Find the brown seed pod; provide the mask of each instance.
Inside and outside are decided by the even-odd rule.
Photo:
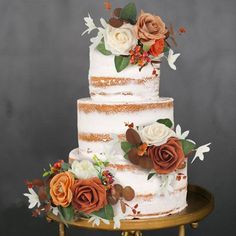
[[[109,23],[112,27],[117,28],[121,27],[123,24],[123,20],[115,18],[111,18],[110,20],[109,18]]]
[[[140,166],[145,169],[148,169],[149,170],[153,168],[153,163],[151,159],[152,158],[150,158],[147,156],[142,156],[144,157],[140,157],[139,160],[139,166]]]
[[[138,132],[131,128],[129,128],[128,130],[127,128],[126,134],[126,138],[129,143],[133,145],[140,145],[142,142],[140,137],[138,133]]]
[[[135,148],[133,148],[129,151],[128,156],[128,158],[130,162],[136,165],[138,165],[140,157],[139,159],[139,157],[137,152],[139,151]]]
[[[135,192],[132,187],[128,186],[126,186],[123,190],[123,196],[126,201],[130,201],[133,200],[135,196]]]
[[[120,198],[113,195],[108,195],[107,200],[109,204],[114,205],[118,202],[119,199]]]
[[[126,211],[126,205],[121,199],[120,201],[121,208],[123,215]]]
[[[113,12],[114,16],[119,18],[120,16],[120,15],[122,8],[115,8]]]
[[[118,196],[118,198],[122,197],[123,191],[123,187],[119,184],[115,184],[113,187],[114,191],[114,194],[112,192],[112,195],[116,195]]]

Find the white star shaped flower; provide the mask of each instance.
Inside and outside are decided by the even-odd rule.
[[[51,207],[51,210],[53,214],[57,216],[59,214],[59,210],[58,207]]]
[[[88,12],[88,17],[84,17],[85,24],[88,28],[82,33],[82,36],[87,33],[90,34],[90,32],[97,28],[95,24],[94,23],[94,22],[89,13]]]
[[[188,130],[182,133],[182,130],[179,124],[176,126],[176,131],[175,131],[177,138],[182,139],[186,139],[189,134],[189,131]]]
[[[28,197],[29,207],[27,208],[31,209],[35,207],[37,205],[38,208],[40,205],[39,197],[38,196],[34,190],[32,189],[34,188],[28,188],[29,193],[24,193],[23,195],[27,197]]]
[[[174,70],[176,70],[176,66],[174,64],[177,59],[180,55],[180,53],[174,54],[174,53],[172,49],[169,49],[169,53],[167,59],[169,66]]]
[[[125,219],[125,214],[121,214],[123,213],[119,214],[113,217],[114,225],[114,229],[119,229],[121,225],[120,221],[124,219]]]
[[[101,221],[105,224],[109,225],[110,223],[110,221],[102,218],[95,215],[91,215],[91,217],[88,221],[88,222],[92,222],[92,226],[94,227],[95,225],[98,226],[100,225],[100,221]]]
[[[197,157],[202,161],[204,160],[204,153],[206,153],[210,151],[209,145],[212,143],[208,143],[208,144],[203,145],[197,148],[196,151],[195,155],[191,163],[193,163]]]

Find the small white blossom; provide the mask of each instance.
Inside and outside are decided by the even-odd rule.
[[[209,145],[212,143],[208,143],[208,144],[203,145],[197,148],[196,151],[195,155],[191,163],[193,163],[197,157],[202,161],[204,160],[204,153],[206,153],[210,151]]]
[[[114,229],[119,229],[121,225],[120,221],[124,219],[125,219],[125,214],[121,213],[122,214],[119,214],[113,217],[114,225]]]
[[[174,191],[174,187],[173,186],[175,178],[175,174],[173,173],[166,175],[159,175],[159,176],[161,179],[161,181],[159,196],[163,194],[164,195],[166,195],[172,193]]]
[[[95,24],[94,23],[94,22],[89,13],[88,12],[88,17],[84,17],[85,25],[89,28],[85,30],[82,34],[82,36],[87,33],[90,34],[90,32],[97,28]]]
[[[186,131],[182,133],[182,131],[180,126],[179,123],[176,127],[176,132],[175,130],[177,138],[182,139],[186,139],[189,134],[189,131]]]
[[[180,53],[174,54],[174,53],[172,49],[169,49],[169,53],[167,59],[169,66],[174,70],[176,70],[176,66],[174,64],[177,59],[180,55]]]
[[[105,224],[109,225],[110,223],[110,221],[106,219],[104,219],[95,215],[92,215],[90,219],[88,220],[89,224],[91,221],[92,223],[93,228],[95,225],[98,226],[100,225],[100,221],[101,221]]]
[[[51,207],[51,210],[53,214],[57,216],[59,214],[59,210],[58,207]]]
[[[28,197],[29,205],[29,207],[27,208],[31,209],[35,207],[37,205],[38,208],[40,205],[39,197],[38,196],[34,190],[32,189],[34,188],[28,188],[29,193],[24,193],[24,196]]]

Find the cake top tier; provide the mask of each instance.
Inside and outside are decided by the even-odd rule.
[[[154,15],[141,11],[138,15],[135,3],[130,3],[122,8],[118,8],[111,10],[111,5],[106,5],[107,10],[112,12],[108,15],[112,16],[106,20],[100,17],[100,25],[96,26],[90,15],[84,18],[87,28],[82,35],[96,31],[97,35],[90,39],[91,43],[90,50],[90,63],[89,80],[91,97],[96,100],[105,100],[110,99],[116,101],[120,101],[125,100],[129,101],[142,100],[153,100],[158,99],[159,93],[159,88],[160,64],[165,58],[173,70],[176,70],[175,62],[180,54],[174,54],[172,47],[176,45],[175,36],[184,33],[185,29],[182,27],[175,33],[171,24],[169,28],[158,15]],[[144,83],[144,87],[135,85]],[[151,95],[148,97],[142,95],[145,93]]]

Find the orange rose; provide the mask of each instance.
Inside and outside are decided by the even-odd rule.
[[[159,16],[157,16],[147,13],[141,12],[141,15],[140,15],[134,28],[135,29],[136,37],[141,40],[142,43],[150,45],[154,44],[155,40],[165,38],[165,34],[167,33],[167,28],[166,30],[165,24]]]
[[[164,44],[164,39],[158,39],[160,40],[156,40],[155,43],[156,44],[153,44],[149,51],[151,55],[153,55],[155,57],[159,56],[163,51],[164,50],[164,46],[165,42]]]
[[[84,213],[89,214],[95,211],[97,211],[104,207],[107,203],[106,191],[105,186],[103,186],[99,178],[95,177],[93,178],[76,180],[75,183],[72,188],[73,195],[72,204],[75,209]]]
[[[185,157],[183,151],[182,146],[180,142],[177,138],[172,137],[171,136],[166,143],[159,146],[151,146],[148,150],[148,155],[152,160],[155,169],[157,173],[162,174],[167,174],[172,172],[176,170],[183,162]]]
[[[64,172],[59,174],[58,174],[53,177],[50,182],[50,194],[52,198],[53,203],[57,206],[68,207],[72,200],[72,193],[71,188],[75,181],[73,175],[69,172]]]

